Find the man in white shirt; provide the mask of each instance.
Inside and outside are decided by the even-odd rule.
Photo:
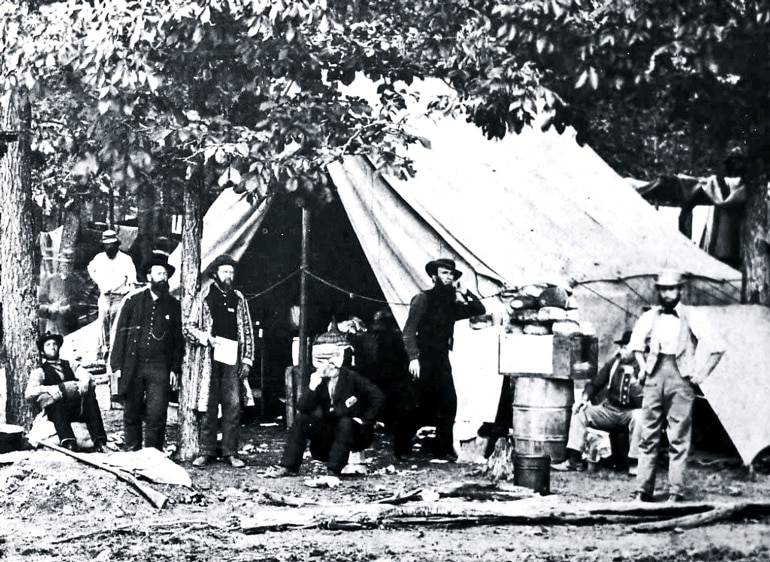
[[[680,303],[684,281],[681,272],[665,269],[657,276],[656,285],[659,297],[659,305],[644,313],[635,325],[629,346],[635,353],[640,370],[639,379],[644,386],[643,397],[642,427],[639,448],[638,471],[634,499],[652,502],[655,480],[656,464],[664,423],[669,443],[669,501],[683,500],[686,462],[691,442],[692,410],[694,399],[694,387],[702,382],[716,366],[724,352],[723,342],[686,307]],[[699,361],[696,361],[696,351],[703,348],[707,353],[698,352]]]
[[[103,232],[101,240],[105,251],[99,253],[92,259],[87,268],[90,276],[100,290],[98,305],[99,321],[102,328],[100,334],[100,351],[103,358],[109,350],[111,331],[114,321],[117,317],[122,300],[126,295],[136,284],[136,268],[133,261],[129,255],[119,250],[120,243],[116,231],[107,229]]]

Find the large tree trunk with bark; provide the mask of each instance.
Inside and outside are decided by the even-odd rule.
[[[185,184],[184,197],[184,218],[182,240],[181,276],[182,298],[182,315],[184,320],[189,317],[194,297],[200,289],[201,248],[200,241],[202,236],[201,189],[199,181],[195,178]],[[179,440],[178,459],[186,461],[192,459],[198,452],[198,421],[194,408],[195,395],[192,391],[195,378],[191,354],[187,353],[184,359],[181,377],[181,385],[179,401]]]
[[[28,426],[31,419],[30,411],[24,399],[24,392],[29,373],[38,363],[36,340],[38,333],[38,317],[37,277],[35,273],[35,238],[28,158],[30,113],[28,100],[13,92],[6,92],[0,99],[0,128],[6,141],[6,152],[0,159],[0,260],[3,266],[0,294],[3,305],[3,342],[6,353],[6,420],[11,423]]]
[[[768,194],[767,183],[758,173],[755,177],[746,177],[746,196],[745,215],[742,230],[742,244],[744,279],[742,301],[747,304],[770,304],[770,255],[768,243]]]
[[[72,286],[73,280],[75,246],[77,241],[81,218],[79,201],[76,199],[66,206],[63,213],[63,226],[61,238],[58,248],[47,247],[50,240],[46,240],[45,235],[41,236],[41,248],[43,255],[40,283],[40,315],[45,321],[44,331],[66,335],[76,328],[77,313],[75,299],[75,292]]]

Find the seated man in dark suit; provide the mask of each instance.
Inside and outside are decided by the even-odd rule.
[[[280,465],[267,472],[266,477],[280,477],[298,474],[307,440],[310,439],[310,451],[314,459],[324,461],[330,474],[338,476],[347,463],[350,451],[361,451],[371,444],[374,434],[374,425],[384,401],[383,395],[375,385],[362,376],[344,366],[352,352],[352,347],[343,333],[333,331],[317,336],[313,346],[313,363],[317,370],[311,374],[308,388],[302,395],[297,406],[298,414],[294,423],[290,429]]]
[[[88,372],[78,365],[72,365],[59,357],[59,350],[63,342],[63,336],[56,334],[48,333],[38,339],[37,346],[43,358],[41,366],[33,370],[30,374],[25,392],[25,398],[45,410],[47,417],[54,425],[62,447],[72,450],[77,450],[76,438],[72,428],[72,422],[85,422],[97,452],[108,452],[106,447],[107,439],[93,383]]]

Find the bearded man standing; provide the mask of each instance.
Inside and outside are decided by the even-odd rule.
[[[457,407],[457,399],[449,356],[453,343],[454,325],[456,321],[485,313],[486,309],[476,296],[460,287],[458,281],[463,273],[456,269],[454,260],[442,258],[428,262],[424,268],[433,282],[433,287],[418,294],[411,300],[408,318],[403,329],[403,337],[409,360],[409,371],[416,383],[418,390],[418,416],[424,421],[435,423],[436,431],[433,454],[434,458],[451,461],[456,460],[457,456],[454,450],[453,429]]]
[[[246,464],[237,457],[241,411],[240,389],[243,381],[248,375],[254,359],[254,335],[247,302],[243,294],[233,287],[236,261],[228,255],[219,255],[207,270],[213,281],[201,289],[194,301],[190,316],[184,324],[184,333],[193,353],[195,409],[202,414],[200,430],[200,447],[199,456],[193,460],[193,466],[202,467],[217,456],[218,411],[221,406],[222,458],[232,466],[240,469]]]
[[[682,272],[667,269],[660,272],[655,282],[659,304],[643,314],[637,321],[632,333],[629,346],[634,352],[640,371],[639,380],[643,387],[642,422],[636,490],[633,495],[634,500],[652,501],[656,474],[656,465],[664,424],[669,443],[669,502],[683,501],[686,463],[691,443],[692,409],[695,395],[694,387],[702,382],[715,368],[725,351],[723,340],[688,307],[681,303],[683,280]]]
[[[141,449],[143,441],[143,420],[144,424],[144,446],[163,450],[170,391],[177,386],[184,350],[181,320],[181,303],[169,294],[168,280],[176,270],[163,255],[155,254],[142,268],[150,286],[125,298],[115,325],[115,335],[110,357],[111,369],[118,379],[118,395],[124,406],[124,448],[129,451]]]

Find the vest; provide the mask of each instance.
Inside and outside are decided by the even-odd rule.
[[[692,375],[695,352],[695,348],[697,343],[697,339],[691,329],[686,308],[683,306],[680,311],[680,330],[679,334],[676,355],[675,353],[677,367],[681,375],[686,376]],[[658,361],[660,353],[660,341],[655,336],[655,327],[661,314],[660,307],[654,310],[654,316],[650,333],[648,336],[650,352],[647,358],[646,366],[648,372],[653,373]]]
[[[54,367],[48,362],[43,362],[41,366],[44,374],[44,385],[49,386],[59,385],[64,382],[73,381],[77,380],[69,364],[66,360],[59,360],[62,368],[63,379]]]

